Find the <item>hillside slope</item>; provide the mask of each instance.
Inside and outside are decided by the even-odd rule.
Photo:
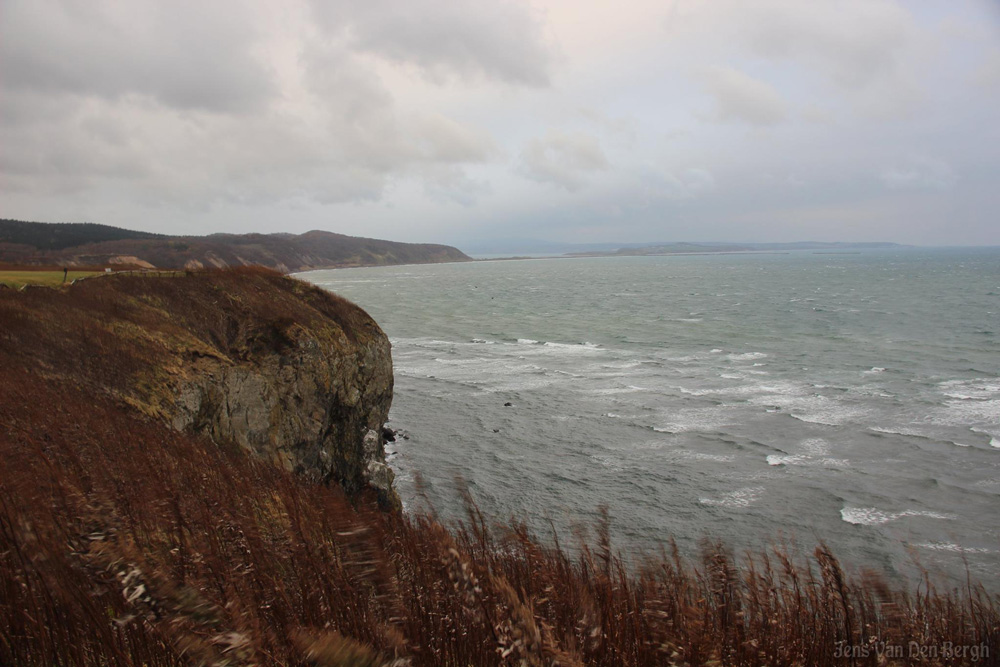
[[[60,223],[56,224],[0,220],[0,262],[15,264],[37,264],[67,266],[95,266],[124,264],[165,269],[220,268],[228,266],[261,265],[286,273],[321,268],[469,261],[469,257],[454,247],[436,244],[413,244],[350,236],[317,230],[298,235],[286,234],[217,234],[206,236],[160,236],[100,225]]]

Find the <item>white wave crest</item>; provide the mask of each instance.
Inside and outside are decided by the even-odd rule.
[[[729,508],[741,508],[746,507],[757,501],[765,492],[765,487],[746,487],[722,495],[718,498],[700,498],[699,502],[705,505]]]
[[[995,379],[990,381],[982,380],[952,380],[941,382],[938,386],[942,394],[950,398],[961,400],[988,400],[1000,394],[1000,384]]]
[[[928,511],[910,510],[905,510],[901,512],[888,512],[875,508],[845,507],[841,511],[842,521],[856,525],[876,526],[907,517],[921,517],[948,520],[953,520],[958,518],[954,515]]]
[[[991,549],[978,547],[966,547],[953,543],[933,542],[931,543],[921,543],[914,546],[922,548],[939,551],[946,551],[960,553],[967,553],[978,554],[993,553],[996,551]]]
[[[594,343],[589,342],[585,342],[578,344],[561,343],[551,342],[544,342],[544,346],[561,350],[572,351],[595,351],[600,349],[600,346]]]
[[[789,465],[793,465],[805,462],[810,458],[803,455],[767,455],[766,459],[767,463],[772,466]]]
[[[748,352],[746,353],[726,355],[728,359],[734,361],[747,361],[765,358],[769,355],[759,352]]]

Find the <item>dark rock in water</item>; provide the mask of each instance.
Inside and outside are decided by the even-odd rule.
[[[382,433],[383,440],[387,442],[395,442],[396,438],[396,432],[391,428],[387,426],[383,426]]]
[[[389,434],[383,433],[383,437],[386,442],[395,442],[399,440],[410,440],[410,434],[402,428],[398,428],[396,429],[391,429],[392,438],[388,437]]]
[[[514,405],[510,402],[505,402],[504,405],[504,407],[511,407]]]
[[[493,429],[494,434],[495,433],[499,433],[501,431],[498,429]]]

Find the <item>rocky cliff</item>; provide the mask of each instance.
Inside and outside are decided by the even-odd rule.
[[[126,408],[178,428],[203,433],[218,441],[233,441],[252,454],[317,481],[340,484],[351,496],[373,490],[383,507],[399,506],[392,485],[392,472],[385,463],[381,432],[392,400],[392,367],[389,341],[377,324],[355,304],[301,282],[261,269],[241,269],[167,278],[112,276],[85,280],[65,290],[37,289],[24,293],[6,292],[0,295],[0,321],[11,324],[0,333],[0,363],[24,368],[50,380],[65,381],[117,399]]]

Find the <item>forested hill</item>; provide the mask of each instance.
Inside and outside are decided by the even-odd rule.
[[[168,269],[219,267],[255,264],[290,272],[321,268],[469,261],[469,257],[454,247],[436,244],[414,244],[351,236],[316,230],[299,235],[287,234],[217,234],[206,236],[167,236],[89,223],[46,223],[0,220],[0,262],[15,264],[40,265],[93,266],[117,264]]]
[[[130,230],[94,223],[42,223],[5,219],[0,219],[0,244],[16,244],[30,246],[38,250],[47,251],[61,250],[87,244],[106,241],[167,238],[163,235]]]

